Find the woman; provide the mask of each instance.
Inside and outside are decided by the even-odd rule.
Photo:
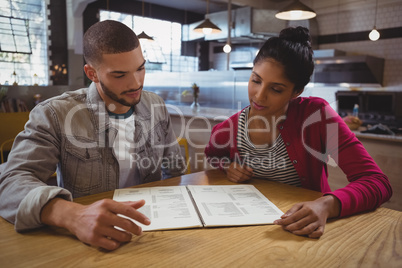
[[[254,61],[254,65],[248,86],[250,105],[243,110],[213,128],[210,140],[205,150],[206,157],[212,165],[225,170],[230,181],[241,183],[253,178],[268,179],[323,192],[323,196],[313,201],[296,204],[274,223],[297,235],[306,235],[313,238],[319,238],[323,233],[327,218],[342,217],[377,208],[391,197],[392,190],[388,180],[359,141],[339,116],[325,100],[314,97],[304,98],[298,96],[302,93],[314,70],[313,53],[308,29],[301,27],[283,29],[279,36],[268,39],[260,50]],[[350,183],[344,188],[332,192],[328,184],[327,164],[330,158],[334,159],[347,176]]]

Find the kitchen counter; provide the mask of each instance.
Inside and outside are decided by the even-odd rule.
[[[239,110],[223,108],[201,107],[199,112],[194,112],[190,106],[191,105],[174,105],[166,104],[168,111],[169,112],[171,116],[175,116],[192,117],[205,118],[209,120],[218,121],[223,121],[230,117],[232,115],[238,112]]]
[[[175,105],[166,103],[166,106],[171,117],[172,126],[177,137],[184,138],[187,140],[189,147],[189,160],[192,172],[206,170],[211,168],[207,162],[204,155],[204,150],[209,141],[213,127],[238,112],[238,110],[225,108],[201,107],[199,112],[194,112],[190,106],[191,105]]]
[[[171,116],[181,116],[188,119],[192,117],[203,118],[213,121],[218,122],[223,121],[239,111],[235,109],[222,108],[206,107],[201,107],[200,111],[194,112],[190,106],[191,105],[178,105],[166,104],[168,111]],[[352,131],[356,136],[358,138],[369,139],[374,140],[394,142],[402,143],[402,135],[389,135],[381,134],[363,133],[359,132],[366,130],[365,126],[356,131]]]
[[[362,133],[358,131],[353,131],[358,139],[364,138],[365,139],[369,139],[380,140],[384,141],[397,142],[402,143],[402,135],[388,135],[378,134],[366,133]]]
[[[382,141],[395,142],[402,143],[402,136],[401,134],[393,135],[380,134],[366,133],[361,133],[361,131],[364,131],[368,128],[364,127],[361,127],[357,130],[352,131],[356,136],[359,139],[368,139]]]

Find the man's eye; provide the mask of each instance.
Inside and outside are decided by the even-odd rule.
[[[115,78],[120,78],[124,77],[124,73],[123,75],[115,76]]]
[[[252,80],[253,83],[257,84],[261,84],[261,82],[257,80]]]
[[[273,87],[272,90],[277,93],[282,93],[282,90],[278,89]]]

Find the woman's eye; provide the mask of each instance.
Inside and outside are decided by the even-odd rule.
[[[257,80],[252,80],[253,83],[257,84],[261,84],[261,82]]]
[[[272,88],[273,91],[277,93],[281,93],[283,91],[281,90],[276,88]]]
[[[124,73],[123,75],[115,76],[115,78],[120,78],[124,77]]]

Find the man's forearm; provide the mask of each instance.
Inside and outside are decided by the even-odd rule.
[[[77,208],[82,206],[82,205],[60,198],[54,198],[47,203],[42,209],[41,214],[41,222],[44,224],[54,226],[62,227],[68,229],[70,225],[73,218],[71,215]]]

